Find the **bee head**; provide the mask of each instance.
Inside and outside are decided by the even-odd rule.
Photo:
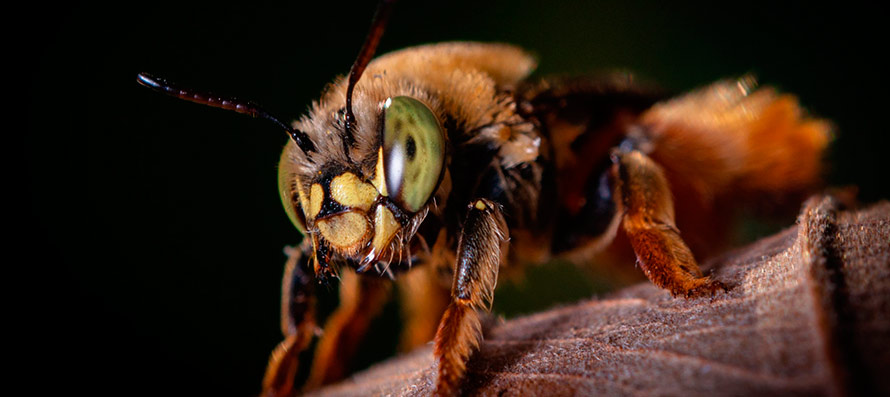
[[[370,95],[366,91],[359,101],[358,112],[353,111],[353,91],[375,52],[395,0],[382,0],[364,44],[351,68],[346,85],[327,92],[337,99],[325,98],[315,105],[310,115],[295,126],[288,125],[251,102],[182,87],[172,82],[144,73],[137,75],[137,81],[148,88],[182,99],[270,120],[285,130],[292,140],[282,154],[279,170],[279,189],[286,212],[298,229],[312,241],[316,274],[322,276],[331,274],[329,263],[334,253],[363,270],[381,261],[392,262],[397,252],[400,261],[417,228],[427,214],[427,208],[442,181],[445,167],[446,139],[442,124],[430,105],[435,103],[430,96],[397,82]]]
[[[405,260],[411,254],[404,252],[423,219],[444,175],[446,138],[442,124],[432,110],[423,102],[408,96],[394,96],[379,102],[374,116],[359,119],[378,121],[362,127],[373,129],[370,150],[352,151],[353,155],[335,156],[328,153],[320,153],[312,158],[325,159],[312,173],[296,172],[289,166],[300,163],[287,158],[289,152],[285,150],[279,170],[279,185],[285,209],[295,225],[311,238],[314,247],[316,271],[323,273],[331,254],[335,253],[359,265],[361,271],[381,261]],[[343,146],[335,144],[321,144],[318,151],[337,151]],[[365,153],[364,158],[355,157],[358,152]],[[312,131],[308,135],[319,136],[318,132]]]
[[[392,262],[397,252],[401,261],[405,250],[427,212],[427,206],[441,182],[445,165],[445,133],[440,121],[427,104],[410,96],[399,95],[387,97],[374,106],[366,101],[362,115],[377,113],[375,117],[364,117],[365,125],[359,126],[353,107],[353,93],[358,82],[375,53],[392,9],[393,0],[385,0],[380,2],[369,33],[350,70],[344,95],[345,105],[341,112],[312,115],[328,122],[316,124],[312,136],[328,136],[328,126],[339,132],[340,147],[328,145],[321,149],[336,152],[342,148],[343,157],[322,153],[321,158],[329,158],[317,169],[306,193],[305,182],[291,181],[285,167],[285,174],[280,176],[282,199],[290,217],[299,228],[300,219],[313,240],[315,274],[325,275],[331,248],[348,260],[359,261],[358,271],[363,271],[388,255],[387,262]],[[357,142],[356,135],[375,138],[361,140],[375,143],[372,148],[359,151],[362,159],[351,155]],[[301,220],[287,195],[295,187],[303,215]],[[374,163],[373,171],[361,172],[361,165]]]

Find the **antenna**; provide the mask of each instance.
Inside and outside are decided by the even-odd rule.
[[[345,115],[346,139],[349,146],[354,142],[354,138],[352,134],[355,123],[355,117],[352,108],[352,95],[356,84],[375,53],[386,26],[394,4],[396,0],[380,0],[367,37],[359,53],[350,70],[346,96],[346,111]]]
[[[173,82],[144,73],[138,73],[137,82],[142,85],[162,93],[188,101],[233,111],[255,117],[262,118],[272,121],[282,128],[286,130],[289,136],[305,154],[316,150],[314,145],[306,133],[291,127],[268,113],[259,106],[249,101],[243,101],[233,97],[219,96],[211,93],[185,88]]]

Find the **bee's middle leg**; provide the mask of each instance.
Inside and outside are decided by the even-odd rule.
[[[439,275],[438,264],[428,263],[421,266],[416,266],[399,277],[398,284],[403,320],[403,328],[399,350],[407,351],[430,342],[434,337],[443,314],[450,300],[449,288],[440,280],[444,278]]]
[[[478,310],[488,310],[497,280],[498,271],[508,238],[506,225],[499,205],[486,199],[476,199],[468,206],[468,210],[459,241],[450,302],[443,315],[435,339],[434,355],[438,366],[436,385],[436,395],[443,396],[457,395],[466,369],[466,364],[471,354],[477,349],[481,339],[481,327]]]
[[[691,251],[682,239],[674,221],[674,206],[667,180],[662,169],[649,157],[637,150],[615,151],[613,158],[618,176],[616,185],[624,212],[622,225],[636,254],[638,262],[647,277],[656,285],[669,291],[675,296],[693,297],[710,295],[719,290],[726,290],[725,286],[720,282],[703,275]]]

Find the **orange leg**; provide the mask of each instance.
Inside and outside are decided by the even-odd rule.
[[[684,243],[674,222],[674,208],[671,193],[663,171],[654,161],[638,150],[619,151],[614,154],[618,177],[616,185],[624,212],[622,225],[636,254],[639,265],[650,280],[656,285],[669,291],[675,296],[693,297],[710,295],[719,290],[726,290],[725,286],[718,281],[703,276],[688,246]]]
[[[449,291],[440,280],[437,268],[432,264],[425,263],[400,276],[398,280],[401,307],[404,319],[400,350],[409,351],[418,346],[423,345],[431,341],[435,335],[438,325],[449,302]]]
[[[343,379],[349,372],[349,366],[363,339],[373,318],[378,315],[389,298],[389,281],[375,276],[363,276],[344,270],[341,274],[340,297],[340,305],[326,322],[323,335],[317,346],[309,378],[304,386],[304,390],[310,390]]]
[[[477,349],[482,337],[478,309],[489,309],[497,279],[498,271],[503,254],[506,250],[507,229],[499,204],[480,198],[470,204],[459,242],[450,302],[441,320],[435,339],[434,353],[438,366],[436,385],[436,396],[453,396],[458,394],[470,355]]]
[[[313,279],[309,276],[307,263],[309,256],[301,253],[299,248],[289,248],[282,288],[281,326],[285,339],[276,348],[271,355],[263,382],[263,396],[270,397],[289,396],[294,395],[295,389],[294,384],[299,362],[299,354],[307,348],[312,339],[315,326],[314,311]]]

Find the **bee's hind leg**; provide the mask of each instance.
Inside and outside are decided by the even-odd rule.
[[[470,355],[477,349],[481,339],[481,327],[478,310],[487,310],[491,303],[502,255],[506,251],[507,229],[499,204],[485,199],[476,199],[469,206],[459,241],[450,302],[441,320],[435,339],[434,355],[437,362],[436,396],[453,396],[458,394]]]
[[[674,207],[670,189],[662,168],[650,158],[638,150],[616,149],[613,153],[614,170],[617,174],[616,183],[616,191],[624,211],[622,225],[635,252],[639,265],[649,279],[656,285],[669,291],[674,296],[694,297],[711,295],[726,288],[722,283],[703,275],[696,262],[691,251],[682,239],[674,221]]]

